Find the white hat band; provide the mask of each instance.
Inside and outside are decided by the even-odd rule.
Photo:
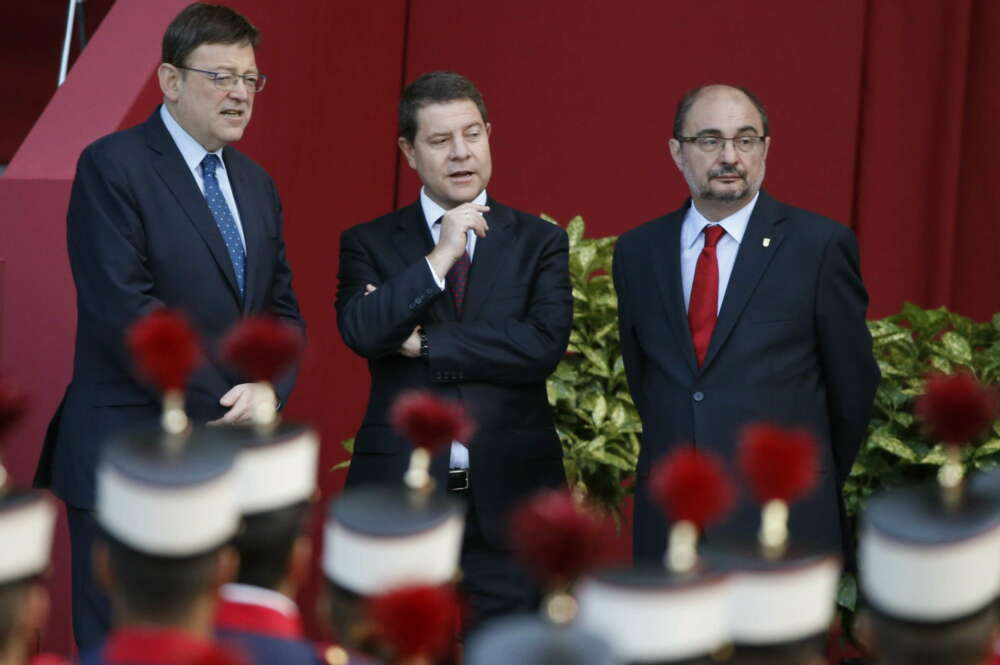
[[[307,429],[290,441],[279,441],[269,445],[244,447],[237,458],[236,469],[239,480],[239,499],[240,509],[243,514],[251,514],[286,507],[307,499],[315,492],[319,443],[317,434],[312,429]]]
[[[577,621],[582,628],[606,640],[611,646],[616,658],[621,661],[641,661],[680,660],[710,653],[728,641],[726,614],[729,583],[725,580],[683,588],[640,588],[615,585],[591,578],[582,583],[577,594],[580,611]]]
[[[5,545],[0,547],[0,584],[14,581],[42,573],[49,565],[56,511],[55,507],[49,499],[40,496],[36,499],[24,501],[23,505],[15,506],[3,511],[0,520],[0,542]]]
[[[455,513],[437,526],[424,532],[398,537],[381,537],[362,534],[346,528],[334,520],[328,521],[325,530],[323,569],[329,580],[353,592],[362,595],[374,595],[409,584],[444,584],[454,580],[458,568],[464,521],[463,515]]]
[[[127,546],[148,554],[172,557],[181,557],[206,552],[219,546],[234,535],[238,527],[240,516],[236,505],[237,487],[235,474],[228,472],[201,484],[190,486],[151,486],[134,481],[105,464],[97,470],[97,514],[99,523],[114,537]]]
[[[729,616],[733,642],[738,644],[755,645],[776,644],[801,639],[827,630],[833,617],[840,572],[840,561],[832,556],[795,568],[781,568],[764,571],[740,571],[733,574]]]
[[[896,540],[869,526],[863,530],[860,546],[861,580],[863,592],[876,608],[898,618],[915,621],[936,622],[959,618],[982,608],[994,599],[1000,590],[1000,524],[970,539],[955,543],[935,544],[915,544]]]

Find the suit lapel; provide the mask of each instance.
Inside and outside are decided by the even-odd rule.
[[[153,161],[154,168],[177,200],[198,233],[207,245],[218,266],[223,273],[234,297],[239,301],[240,297],[233,267],[221,234],[204,198],[173,140],[162,123],[158,109],[146,124],[147,145],[157,154]]]
[[[654,268],[657,286],[667,312],[667,316],[677,342],[683,349],[682,353],[693,373],[697,371],[695,360],[693,343],[691,338],[683,295],[680,261],[681,247],[681,230],[687,207],[687,206],[664,217],[660,223],[659,241],[645,250],[650,253],[650,263]]]
[[[260,276],[262,272],[259,268],[263,252],[263,231],[259,214],[265,208],[251,198],[257,194],[247,183],[245,172],[236,164],[237,160],[230,159],[231,151],[227,147],[224,152],[226,171],[238,210],[246,245],[246,290],[243,302],[244,312],[254,311],[259,308],[255,306],[256,300],[263,292],[262,285],[258,284],[255,278]]]
[[[762,276],[778,250],[783,239],[776,225],[783,217],[779,204],[765,193],[761,191],[738,251],[719,315],[703,365],[702,370],[708,367],[729,336]],[[765,237],[769,239],[766,248],[764,244]]]
[[[511,244],[515,239],[514,226],[515,218],[512,210],[492,200],[487,201],[492,210],[484,215],[490,228],[485,238],[477,238],[465,296],[463,319],[473,320],[488,300],[496,281],[498,271]]]
[[[398,212],[398,221],[394,232],[393,243],[401,259],[404,267],[425,259],[426,255],[433,249],[433,240],[420,203],[418,201]],[[443,321],[455,319],[454,308],[449,294],[446,292],[436,299],[428,311],[432,320]]]

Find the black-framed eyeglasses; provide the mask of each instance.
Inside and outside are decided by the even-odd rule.
[[[731,141],[735,149],[743,153],[749,153],[753,151],[764,142],[767,136],[739,136],[731,138],[726,138],[718,136],[700,136],[696,137],[676,137],[677,140],[683,143],[693,143],[702,151],[706,153],[713,153],[718,151],[724,147],[725,143]]]
[[[250,74],[240,75],[222,72],[217,72],[182,66],[176,66],[177,68],[202,73],[209,77],[217,89],[225,91],[230,91],[235,89],[238,81],[242,80],[247,90],[254,92],[261,92],[267,81],[267,76],[260,74]]]

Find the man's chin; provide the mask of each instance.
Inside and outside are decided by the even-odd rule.
[[[714,190],[711,185],[702,192],[702,199],[709,200],[725,203],[731,203],[741,201],[746,199],[750,192],[749,186],[744,186],[737,189],[728,188],[721,190]]]

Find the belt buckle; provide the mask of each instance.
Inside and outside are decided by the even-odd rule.
[[[469,479],[469,475],[467,469],[449,469],[449,484],[448,491],[463,491],[468,490],[470,486]],[[452,479],[459,479],[463,486],[452,486]]]

